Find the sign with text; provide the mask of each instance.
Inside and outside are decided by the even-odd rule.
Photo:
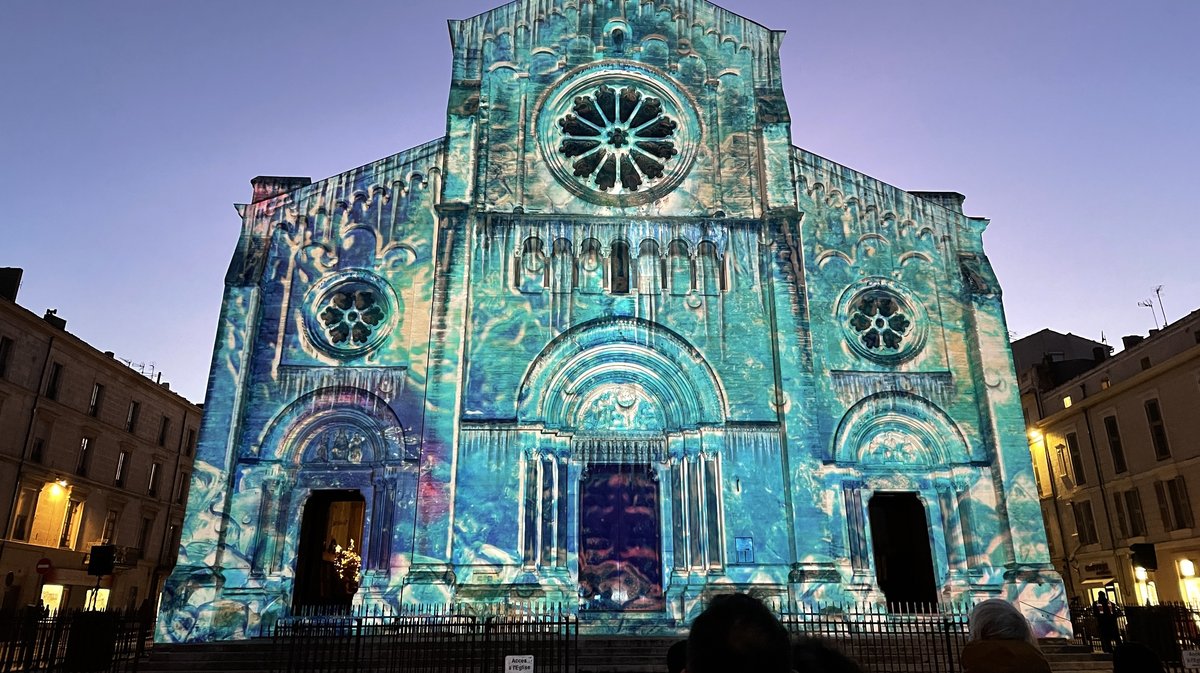
[[[534,673],[534,655],[509,655],[505,657],[505,665],[504,669],[505,673]]]
[[[1181,652],[1183,667],[1187,669],[1200,668],[1200,650],[1185,650]]]

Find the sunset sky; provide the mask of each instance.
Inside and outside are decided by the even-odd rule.
[[[136,363],[153,363],[183,396],[202,402],[226,268],[241,226],[231,204],[248,200],[255,175],[295,175],[321,179],[444,135],[450,54],[446,18],[465,18],[500,4],[492,0],[310,2],[306,0],[49,2],[10,0],[0,4],[0,192],[0,265],[26,269],[18,303],[37,313],[56,307],[74,335]],[[728,0],[723,7],[785,32],[783,70],[795,144],[903,189],[957,191],[966,195],[965,211],[993,220],[984,240],[1003,287],[1009,327],[1018,337],[1048,327],[1114,343],[1155,326],[1150,309],[1138,306],[1160,284],[1167,318],[1173,321],[1200,306],[1194,184],[1200,147],[1200,59],[1194,47],[1200,4],[1191,0],[910,2]]]

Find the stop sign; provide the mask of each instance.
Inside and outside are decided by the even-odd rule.
[[[44,557],[37,561],[35,568],[38,574],[45,575],[53,568],[50,559]]]

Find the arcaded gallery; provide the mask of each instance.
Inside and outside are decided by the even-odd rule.
[[[781,33],[701,0],[518,0],[470,19],[449,21],[453,57],[445,136],[327,179],[258,177],[242,214],[242,233],[229,268],[179,559],[162,598],[159,641],[198,641],[255,636],[264,622],[306,606],[484,605],[538,600],[573,606],[585,634],[685,626],[716,593],[748,590],[779,605],[864,602],[893,606],[1002,597],[1020,604],[1042,636],[1060,631],[1066,609],[1061,580],[1050,564],[997,282],[981,245],[987,220],[964,215],[959,193],[904,191],[796,147],[780,76]]]

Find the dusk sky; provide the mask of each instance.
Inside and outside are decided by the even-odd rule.
[[[0,198],[0,265],[26,269],[18,303],[38,314],[54,306],[76,336],[132,362],[153,363],[175,390],[196,402],[203,400],[226,268],[241,226],[232,204],[249,200],[251,178],[259,174],[327,177],[444,135],[450,59],[446,18],[465,18],[500,4],[497,0],[274,2],[123,0],[92,2],[6,1],[0,4]],[[1195,0],[1099,1],[1095,0],[883,1],[727,0],[724,7],[785,32],[783,70],[795,144],[903,189],[957,191],[966,195],[965,211],[993,220],[984,240],[1003,287],[1010,330],[1020,337],[1047,327],[1120,344],[1120,337],[1154,328],[1150,309],[1138,306],[1160,284],[1167,318],[1172,322],[1200,306],[1194,184],[1200,152],[1200,58],[1194,49],[1200,6]]]

